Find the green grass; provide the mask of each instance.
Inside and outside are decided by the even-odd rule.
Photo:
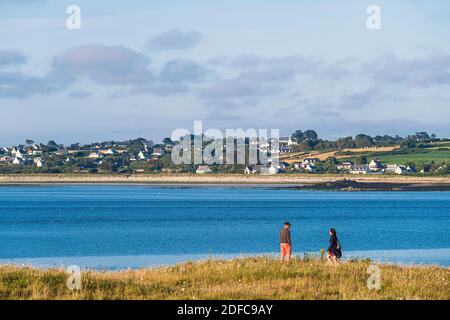
[[[425,163],[429,163],[433,161],[437,163],[448,162],[450,163],[450,149],[448,150],[421,149],[419,152],[415,153],[404,154],[398,153],[373,153],[363,154],[370,160],[377,159],[386,164],[405,164],[410,162],[417,163],[421,162]],[[352,156],[344,159],[339,159],[342,161],[355,161],[360,157],[356,156]]]
[[[429,152],[406,154],[401,154],[383,155],[378,157],[379,160],[385,163],[404,164],[410,162],[418,163],[419,162],[429,162],[433,161],[437,163],[444,162],[450,162],[450,150],[446,151],[437,150],[435,151],[427,151]]]
[[[367,285],[369,261],[347,261],[336,267],[329,266],[319,258],[295,259],[289,263],[281,264],[277,259],[261,257],[228,260],[212,260],[151,269],[131,270],[116,272],[83,272],[81,279],[81,290],[69,290],[66,285],[68,275],[62,270],[41,270],[11,266],[0,266],[0,299],[193,299],[356,299],[450,299],[450,269],[432,266],[419,266],[403,267],[392,265],[381,265],[381,290],[369,290]]]

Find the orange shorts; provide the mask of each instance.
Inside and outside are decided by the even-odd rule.
[[[280,246],[281,252],[281,256],[283,257],[292,255],[291,254],[291,246],[287,243],[281,243]]]

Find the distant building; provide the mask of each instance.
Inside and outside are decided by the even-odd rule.
[[[109,149],[105,150],[102,150],[101,153],[105,155],[112,155],[116,154],[116,151],[113,149]]]
[[[376,171],[374,172],[380,171],[382,170],[384,166],[383,165],[379,160],[372,160],[369,164],[369,170],[372,171]]]
[[[91,151],[88,157],[89,158],[93,159],[97,159],[101,157],[100,153],[96,151],[92,152]]]
[[[161,148],[155,148],[152,153],[152,156],[155,157],[160,157],[164,155],[165,153],[165,151]]]
[[[301,169],[301,163],[294,163],[292,169],[294,171],[300,171]]]
[[[292,151],[291,148],[290,148],[287,146],[283,146],[279,148],[279,153],[284,154],[284,153],[288,153]]]
[[[300,163],[294,163],[293,166],[293,170],[298,171],[303,171],[303,170],[307,171],[312,172],[317,169],[316,164],[320,162],[320,159],[316,158],[306,158]],[[309,165],[309,169],[308,167]]]
[[[349,172],[349,173],[354,174],[366,174],[370,173],[369,166],[367,165],[353,165]]]
[[[312,173],[318,172],[317,171],[317,167],[313,164],[309,164],[305,167],[305,171]]]
[[[396,174],[400,175],[407,174],[408,172],[407,168],[405,166],[401,165],[397,166],[397,167],[395,171]]]
[[[211,173],[212,171],[209,166],[205,165],[202,165],[198,166],[198,167],[196,171],[197,174],[204,174]]]
[[[302,163],[304,166],[312,164],[315,165],[315,164],[320,162],[320,159],[318,158],[305,158]]]
[[[247,166],[244,170],[244,174],[255,174],[259,172],[261,168],[261,166],[257,166],[255,165],[253,166]]]
[[[393,164],[389,164],[391,165],[387,165],[385,171],[387,173],[392,173],[400,175],[403,175],[414,171],[410,168],[403,165]]]
[[[280,173],[280,169],[276,167],[273,164],[268,167],[263,166],[263,167],[260,168],[260,173],[263,175],[272,175]]]
[[[23,149],[17,148],[13,148],[11,152],[11,155],[17,158],[24,159],[24,157],[28,154]]]
[[[37,157],[39,158],[34,158],[33,161],[36,166],[37,167],[39,167],[37,168],[43,167],[44,163],[45,162],[41,159],[43,158]]]
[[[12,162],[13,158],[14,157],[8,156],[1,156],[0,158],[0,162]]]
[[[12,163],[15,165],[23,165],[24,163],[24,162],[21,158],[17,157],[15,157]]]
[[[337,165],[337,169],[340,170],[347,171],[351,170],[354,164],[353,162],[349,161],[345,162],[343,162]]]
[[[297,145],[297,140],[290,137],[280,137],[279,136],[278,141],[280,147],[285,147],[295,145]],[[271,140],[272,142],[272,139]]]
[[[147,158],[146,154],[142,151],[141,150],[138,154],[138,159],[141,160],[146,160]]]

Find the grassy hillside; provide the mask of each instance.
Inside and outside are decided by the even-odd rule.
[[[429,162],[434,161],[437,163],[446,162],[450,162],[450,150],[446,151],[438,150],[423,150],[426,152],[419,153],[405,154],[401,154],[383,155],[378,157],[380,161],[384,163],[401,164],[405,164],[409,162],[415,162],[413,163],[424,162]]]
[[[417,163],[423,162],[424,163],[429,163],[433,161],[437,163],[450,162],[450,149],[446,150],[443,148],[433,149],[435,148],[424,148],[417,151],[413,153],[400,153],[396,152],[376,153],[367,153],[355,155],[348,156],[339,160],[344,161],[357,161],[358,157],[361,155],[365,156],[369,159],[377,159],[384,163],[389,164],[404,164],[412,162]]]
[[[450,269],[435,267],[405,267],[381,265],[381,290],[369,290],[366,286],[368,261],[345,262],[340,267],[331,267],[318,260],[295,260],[288,264],[281,265],[277,260],[266,258],[246,258],[229,261],[213,260],[162,268],[115,272],[88,272],[82,274],[82,288],[78,291],[72,291],[66,288],[67,275],[64,271],[54,270],[39,270],[6,266],[0,267],[0,299],[7,299],[446,299],[450,299]]]

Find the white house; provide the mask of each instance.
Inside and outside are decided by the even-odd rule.
[[[97,159],[101,157],[100,153],[95,151],[94,152],[90,152],[90,153],[88,157],[89,158],[93,159]]]
[[[303,166],[312,165],[310,164],[314,165],[319,162],[320,162],[320,159],[316,158],[305,158],[302,163]]]
[[[289,146],[293,145],[297,145],[298,143],[297,139],[295,139],[289,138],[288,145]]]
[[[197,174],[204,174],[211,173],[212,171],[209,166],[205,165],[202,165],[198,166],[198,167],[196,171]]]
[[[15,157],[12,163],[15,165],[23,165],[24,163],[24,162],[21,158],[17,157]]]
[[[263,175],[273,175],[279,173],[279,169],[273,165],[268,166],[270,167],[261,167],[260,172]]]
[[[13,157],[9,156],[1,156],[0,158],[0,162],[11,162],[13,159]]]
[[[25,151],[18,148],[13,148],[11,152],[12,155],[17,158],[23,159],[27,154]]]
[[[389,173],[394,173],[400,175],[406,174],[411,171],[409,170],[408,169],[408,168],[402,165],[395,164],[391,165],[393,164],[386,166],[386,172]]]
[[[308,171],[316,169],[316,164],[320,162],[320,159],[316,158],[305,158],[302,163],[294,163],[293,171],[294,170],[299,171],[303,170],[307,170]],[[309,166],[310,166],[308,169],[306,168]]]
[[[346,162],[343,162],[337,165],[337,169],[339,170],[343,170],[347,171],[351,170],[353,165],[354,165],[354,163],[350,161]]]
[[[244,170],[244,174],[255,174],[259,171],[261,167],[259,166],[247,166]]]
[[[147,157],[143,151],[140,151],[138,155],[138,159],[141,160],[146,160],[147,158]]]
[[[164,155],[165,153],[163,149],[159,148],[155,148],[152,153],[152,156],[155,157],[159,157]]]
[[[305,171],[312,173],[318,172],[317,171],[317,167],[313,164],[309,164],[305,167]]]
[[[354,174],[368,174],[370,171],[368,165],[353,165],[349,172],[349,173]]]
[[[111,149],[106,149],[108,150],[104,150],[103,149],[102,154],[107,155],[113,155],[117,152],[115,150]]]
[[[293,166],[292,170],[300,171],[301,167],[301,163],[294,163]]]
[[[405,166],[401,165],[397,166],[397,167],[395,171],[396,174],[400,175],[407,174],[408,172],[407,168]]]
[[[373,160],[369,163],[369,167],[370,171],[381,171],[383,168],[383,164],[378,160]]]
[[[386,164],[385,172],[390,173],[395,173],[395,172],[397,169],[399,165],[395,164],[388,164],[387,166]]]
[[[34,158],[33,161],[36,166],[37,167],[39,168],[43,166],[44,164],[44,160],[43,162],[42,158],[38,157],[39,158]]]
[[[288,137],[279,137],[278,142],[280,147],[281,146],[287,146],[289,144],[290,138]]]

